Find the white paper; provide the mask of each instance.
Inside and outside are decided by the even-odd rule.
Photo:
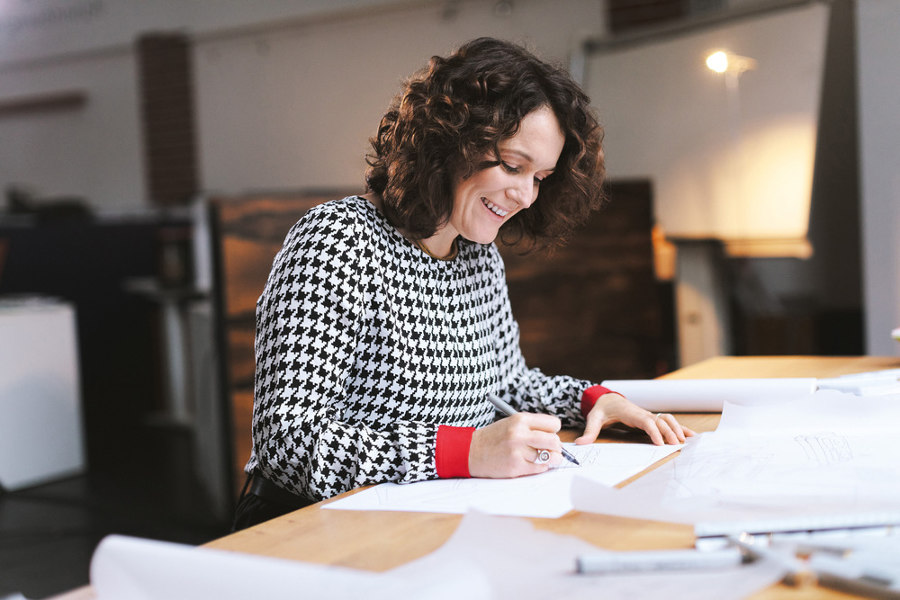
[[[581,463],[580,467],[565,460],[559,467],[539,475],[509,479],[444,479],[405,484],[384,483],[325,505],[325,509],[360,510],[381,510],[450,513],[462,514],[472,510],[498,515],[557,518],[573,509],[569,490],[573,478],[577,475],[608,486],[614,485],[638,473],[680,449],[680,445],[656,446],[649,444],[599,443],[586,445],[564,444]]]
[[[818,389],[830,389],[853,393],[859,395],[871,395],[900,394],[900,369],[895,368],[882,370],[850,374],[832,378],[818,379]]]
[[[900,496],[900,451],[895,440],[900,439],[900,396],[863,397],[831,391],[818,391],[813,396],[775,405],[753,406],[726,405],[718,430],[689,439],[678,458],[621,489],[611,489],[584,481],[574,481],[572,490],[573,504],[578,510],[638,518],[685,523],[715,522],[798,516],[862,513],[897,509]]]
[[[896,441],[900,432],[900,397],[862,397],[822,390],[813,396],[777,406],[727,406],[716,433],[702,437],[685,449],[675,467],[675,478],[678,484],[676,497],[714,497],[723,502],[765,506],[807,506],[811,504],[853,507],[882,502],[889,503],[900,497],[900,455]]]
[[[730,405],[725,408],[716,433],[744,432],[755,435],[767,436],[779,433],[794,434],[804,434],[814,430],[832,430],[850,434],[857,433],[881,437],[900,430],[900,395],[893,397],[863,398],[833,390],[821,390],[812,395],[790,401],[753,406]]]
[[[669,600],[727,600],[744,598],[779,581],[785,570],[779,565],[763,562],[736,567],[682,571],[596,575],[575,574],[575,559],[581,554],[609,552],[578,538],[536,529],[527,521],[468,512],[454,534],[440,549],[422,558],[392,570],[390,574],[406,577],[429,572],[438,565],[464,557],[479,567],[491,588],[491,598],[499,600],[520,600],[558,598],[569,600],[611,600],[640,598],[659,595]]]
[[[639,519],[677,523],[692,524],[705,520],[732,521],[748,515],[746,507],[728,507],[718,504],[715,500],[702,498],[676,499],[667,495],[674,484],[674,463],[668,463],[622,488],[611,488],[583,478],[577,478],[573,481],[571,490],[572,504],[576,510]],[[775,511],[775,515],[784,515],[783,511]],[[772,516],[772,512],[766,511],[767,516]]]
[[[625,396],[636,405],[654,412],[666,411],[683,412],[721,412],[725,402],[745,404],[775,403],[810,395],[816,390],[816,378],[774,378],[770,379],[700,379],[606,380],[602,385]]]
[[[197,548],[175,543],[112,535],[103,539],[94,554],[91,564],[91,583],[98,600],[243,600],[259,598],[269,600],[371,598],[386,600],[411,597],[438,600],[456,600],[461,597],[489,598],[487,581],[467,563],[461,566],[459,561],[438,565],[420,576],[400,577],[340,567],[315,564],[207,548]],[[471,574],[462,581],[457,577],[459,571]]]

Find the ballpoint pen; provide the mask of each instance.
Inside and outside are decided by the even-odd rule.
[[[517,413],[517,411],[504,401],[495,395],[491,394],[488,396],[488,400],[501,412],[507,416],[511,416]],[[577,465],[580,465],[577,459],[569,452],[565,448],[561,448],[561,452],[564,458]]]

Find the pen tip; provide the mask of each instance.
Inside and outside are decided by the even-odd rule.
[[[563,449],[562,453],[565,458],[576,465],[580,466],[580,462],[569,452]]]

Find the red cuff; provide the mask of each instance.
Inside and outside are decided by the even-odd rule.
[[[611,390],[601,385],[595,385],[584,390],[581,397],[581,413],[586,417],[600,397],[608,393],[616,393]]]
[[[470,477],[468,461],[471,442],[475,427],[460,427],[440,425],[437,432],[435,458],[437,474],[439,478],[445,478]]]

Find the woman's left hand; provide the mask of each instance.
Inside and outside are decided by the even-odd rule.
[[[652,413],[635,405],[618,393],[611,392],[599,397],[596,403],[587,416],[584,434],[575,440],[575,444],[583,444],[594,443],[603,427],[616,423],[644,430],[655,445],[684,443],[685,438],[695,435],[694,431],[680,424],[673,415],[666,413]]]

